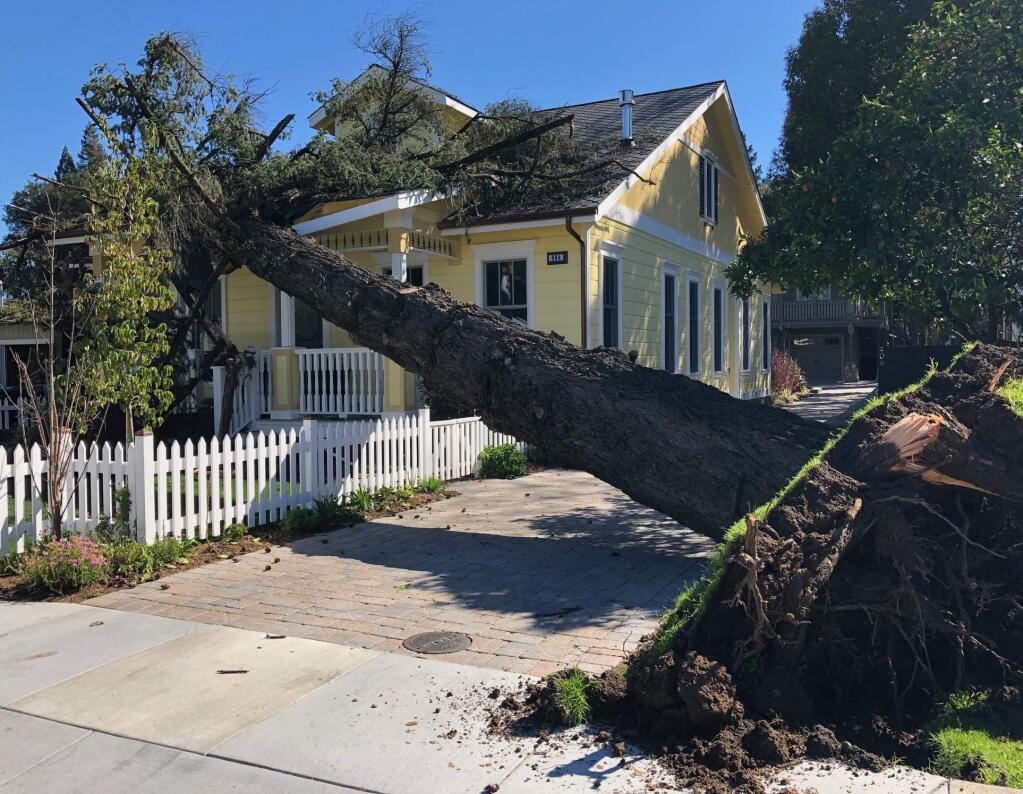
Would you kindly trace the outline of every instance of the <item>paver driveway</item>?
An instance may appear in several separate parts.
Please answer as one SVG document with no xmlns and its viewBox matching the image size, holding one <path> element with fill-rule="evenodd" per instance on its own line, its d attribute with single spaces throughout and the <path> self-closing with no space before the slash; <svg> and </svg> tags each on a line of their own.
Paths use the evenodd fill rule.
<svg viewBox="0 0 1023 794">
<path fill-rule="evenodd" d="M 93 599 L 89 604 L 404 653 L 402 639 L 421 631 L 452 630 L 470 634 L 471 649 L 440 657 L 446 660 L 538 676 L 573 663 L 597 673 L 617 664 L 637 643 L 685 585 L 697 576 L 713 548 L 712 541 L 633 501 L 615 489 L 580 471 L 549 470 L 512 481 L 466 481 L 453 484 L 460 495 L 422 509 L 274 547 L 271 554 L 255 553 L 178 574 L 134 588 Z"/>
</svg>

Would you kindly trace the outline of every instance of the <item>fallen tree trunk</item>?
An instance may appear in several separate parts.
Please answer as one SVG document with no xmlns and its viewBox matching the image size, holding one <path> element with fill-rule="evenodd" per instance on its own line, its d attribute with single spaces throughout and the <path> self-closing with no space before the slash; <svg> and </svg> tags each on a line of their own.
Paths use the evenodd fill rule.
<svg viewBox="0 0 1023 794">
<path fill-rule="evenodd" d="M 356 340 L 422 376 L 429 391 L 449 403 L 477 410 L 488 424 L 540 448 L 556 462 L 590 472 L 642 502 L 716 538 L 736 518 L 772 496 L 824 442 L 828 432 L 820 425 L 807 423 L 782 410 L 735 398 L 691 379 L 635 365 L 620 350 L 585 350 L 479 307 L 459 302 L 435 285 L 415 289 L 354 265 L 332 250 L 275 225 L 251 219 L 242 224 L 234 256 L 261 277 L 315 308 L 329 321 L 349 331 Z"/>
</svg>

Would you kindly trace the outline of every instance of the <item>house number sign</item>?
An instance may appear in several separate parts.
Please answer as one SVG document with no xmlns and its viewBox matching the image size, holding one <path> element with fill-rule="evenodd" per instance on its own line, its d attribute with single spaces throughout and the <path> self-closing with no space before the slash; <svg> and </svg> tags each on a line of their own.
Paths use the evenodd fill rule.
<svg viewBox="0 0 1023 794">
<path fill-rule="evenodd" d="M 558 265 L 567 264 L 568 258 L 568 251 L 552 251 L 547 253 L 547 265 Z"/>
</svg>

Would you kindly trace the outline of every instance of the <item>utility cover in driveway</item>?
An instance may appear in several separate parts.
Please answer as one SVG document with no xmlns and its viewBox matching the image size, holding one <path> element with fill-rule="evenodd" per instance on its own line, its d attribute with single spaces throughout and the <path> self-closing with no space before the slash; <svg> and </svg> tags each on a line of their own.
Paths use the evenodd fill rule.
<svg viewBox="0 0 1023 794">
<path fill-rule="evenodd" d="M 437 631 L 417 634 L 406 638 L 402 644 L 407 649 L 414 652 L 426 654 L 446 654 L 468 649 L 471 643 L 470 637 L 462 633 Z"/>
</svg>

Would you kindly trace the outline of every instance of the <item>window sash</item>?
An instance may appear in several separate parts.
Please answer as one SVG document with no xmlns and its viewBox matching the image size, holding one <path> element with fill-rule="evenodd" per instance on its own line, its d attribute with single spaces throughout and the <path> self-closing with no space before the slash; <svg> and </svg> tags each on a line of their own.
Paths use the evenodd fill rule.
<svg viewBox="0 0 1023 794">
<path fill-rule="evenodd" d="M 714 360 L 713 362 L 714 370 L 717 374 L 723 371 L 723 349 L 724 345 L 723 312 L 724 305 L 723 296 L 723 292 L 721 288 L 715 288 L 713 296 L 713 340 L 714 346 L 713 355 Z"/>
<path fill-rule="evenodd" d="M 676 340 L 677 336 L 676 303 L 676 278 L 674 274 L 668 273 L 664 275 L 664 367 L 667 372 L 675 373 L 677 364 L 677 353 Z"/>
<path fill-rule="evenodd" d="M 524 323 L 528 323 L 528 291 L 527 287 L 528 267 L 526 259 L 509 259 L 484 261 L 484 306 L 510 318 L 518 320 Z"/>
<path fill-rule="evenodd" d="M 695 281 L 688 281 L 688 310 L 689 314 L 688 345 L 688 370 L 691 375 L 699 373 L 700 345 L 699 333 L 700 327 L 699 284 Z"/>
<path fill-rule="evenodd" d="M 751 321 L 750 310 L 750 301 L 748 298 L 742 300 L 741 304 L 742 308 L 742 366 L 743 371 L 750 369 Z"/>
<path fill-rule="evenodd" d="M 761 345 L 762 347 L 762 366 L 764 371 L 770 371 L 771 359 L 770 343 L 771 339 L 770 308 L 770 303 L 766 298 L 763 302 L 763 321 Z"/>
<path fill-rule="evenodd" d="M 605 256 L 603 262 L 602 312 L 603 326 L 603 347 L 620 347 L 619 328 L 619 260 Z"/>
</svg>

